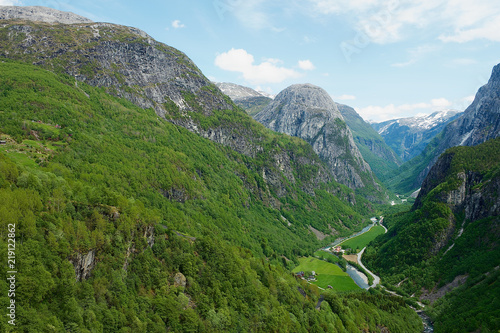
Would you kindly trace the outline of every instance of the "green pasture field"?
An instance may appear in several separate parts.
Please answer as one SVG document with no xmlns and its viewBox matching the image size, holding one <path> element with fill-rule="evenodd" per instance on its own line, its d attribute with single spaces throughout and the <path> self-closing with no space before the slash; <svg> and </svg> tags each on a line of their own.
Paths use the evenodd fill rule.
<svg viewBox="0 0 500 333">
<path fill-rule="evenodd" d="M 321 259 L 325 259 L 327 260 L 329 259 L 333 261 L 334 262 L 339 262 L 339 258 L 336 256 L 332 254 L 322 250 L 320 250 L 315 252 L 314 251 L 314 256 L 315 256 Z"/>
<path fill-rule="evenodd" d="M 347 273 L 343 272 L 337 265 L 327 262 L 323 260 L 311 257 L 303 257 L 299 259 L 299 265 L 293 269 L 294 274 L 300 271 L 315 271 L 317 280 L 310 282 L 326 290 L 330 284 L 333 288 L 333 290 L 340 291 L 356 290 L 360 289 Z"/>
<path fill-rule="evenodd" d="M 381 226 L 377 226 L 379 225 L 373 227 L 367 232 L 356 237 L 346 240 L 339 245 L 344 249 L 348 249 L 349 248 L 354 249 L 358 249 L 360 250 L 365 247 L 373 240 L 379 235 L 385 233 L 385 229 Z"/>
</svg>

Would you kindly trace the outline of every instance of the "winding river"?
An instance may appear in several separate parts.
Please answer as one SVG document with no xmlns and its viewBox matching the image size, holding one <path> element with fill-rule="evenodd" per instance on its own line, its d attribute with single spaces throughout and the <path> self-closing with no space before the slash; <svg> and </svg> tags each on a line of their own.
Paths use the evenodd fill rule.
<svg viewBox="0 0 500 333">
<path fill-rule="evenodd" d="M 362 255 L 366 247 L 358 253 L 358 264 L 364 268 L 367 272 L 373 276 L 374 280 L 373 284 L 371 286 L 368 284 L 368 280 L 365 274 L 347 263 L 346 272 L 354 281 L 360 288 L 364 289 L 368 289 L 374 287 L 380 283 L 380 278 L 367 269 L 362 263 L 361 260 Z M 349 239 L 353 238 L 362 234 L 370 230 L 376 223 L 377 220 L 374 216 L 370 219 L 373 223 L 364 228 L 359 232 L 348 237 L 338 239 L 326 247 L 325 247 L 320 250 L 328 251 L 332 247 L 336 246 Z M 414 310 L 421 317 L 423 324 L 424 328 L 423 333 L 432 333 L 434 330 L 430 318 L 421 310 Z M 384 221 L 382 216 L 379 224 L 384 227 L 386 233 L 387 229 L 381 223 Z M 400 295 L 393 293 L 398 296 Z"/>
</svg>

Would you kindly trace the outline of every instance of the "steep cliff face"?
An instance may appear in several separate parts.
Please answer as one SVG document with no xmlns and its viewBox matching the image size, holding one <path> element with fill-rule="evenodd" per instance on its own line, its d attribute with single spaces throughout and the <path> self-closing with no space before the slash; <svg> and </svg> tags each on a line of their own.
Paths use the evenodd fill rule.
<svg viewBox="0 0 500 333">
<path fill-rule="evenodd" d="M 154 108 L 157 114 L 163 117 L 175 106 L 181 111 L 193 109 L 186 100 L 191 96 L 202 103 L 199 111 L 209 115 L 213 110 L 232 109 L 231 104 L 226 101 L 221 93 L 215 93 L 211 90 L 216 90 L 187 56 L 178 50 L 156 41 L 139 29 L 105 23 L 80 23 L 67 25 L 25 21 L 12 18 L 4 21 L 1 30 L 2 39 L 0 55 L 17 60 L 29 61 L 57 72 L 62 72 L 74 76 L 76 81 L 82 81 L 94 86 L 104 87 L 112 94 L 126 98 L 142 108 Z M 34 12 L 34 20 L 38 19 Z M 26 20 L 26 14 L 21 17 Z"/>
<path fill-rule="evenodd" d="M 492 74 L 487 84 L 481 87 L 478 91 L 472 104 L 466 109 L 461 117 L 447 125 L 441 134 L 439 139 L 434 143 L 435 146 L 430 153 L 432 156 L 431 162 L 420 172 L 416 180 L 415 184 L 421 183 L 441 153 L 443 153 L 446 149 L 457 146 L 474 146 L 500 136 L 500 63 L 493 68 Z"/>
<path fill-rule="evenodd" d="M 458 164 L 462 162 L 462 158 L 456 156 L 456 151 L 452 150 L 442 155 L 434 165 L 424 181 L 420 192 L 415 203 L 415 208 L 421 208 L 424 200 L 428 200 L 431 197 L 440 202 L 445 203 L 450 207 L 453 213 L 458 214 L 463 213 L 466 220 L 470 221 L 474 221 L 493 216 L 500 216 L 500 178 L 498 173 L 499 147 L 499 138 L 486 143 L 489 148 L 490 156 L 485 157 L 485 166 L 473 168 L 465 166 L 460 168 Z M 485 172 L 485 167 L 492 164 L 494 165 Z M 472 163 L 481 163 L 481 160 Z"/>
<path fill-rule="evenodd" d="M 275 131 L 302 138 L 310 143 L 316 153 L 326 162 L 337 181 L 355 190 L 369 185 L 380 189 L 374 178 L 369 165 L 365 162 L 354 141 L 352 135 L 336 105 L 326 91 L 319 87 L 308 84 L 291 85 L 278 94 L 274 100 L 265 109 L 255 116 L 256 120 Z"/>
<path fill-rule="evenodd" d="M 499 291 L 498 281 L 500 260 L 500 152 L 500 137 L 473 147 L 454 147 L 446 151 L 433 166 L 422 185 L 420 193 L 411 211 L 388 216 L 383 220 L 389 228 L 388 232 L 372 243 L 363 256 L 364 261 L 387 281 L 411 295 L 433 302 L 437 299 L 446 296 L 445 300 L 434 303 L 430 310 L 436 328 L 440 328 L 443 332 L 452 330 L 457 327 L 457 320 L 471 324 L 466 330 L 471 331 L 478 331 L 497 328 L 499 324 L 486 322 L 475 322 L 478 311 L 487 316 L 497 317 L 493 314 L 498 308 L 495 298 Z"/>
</svg>

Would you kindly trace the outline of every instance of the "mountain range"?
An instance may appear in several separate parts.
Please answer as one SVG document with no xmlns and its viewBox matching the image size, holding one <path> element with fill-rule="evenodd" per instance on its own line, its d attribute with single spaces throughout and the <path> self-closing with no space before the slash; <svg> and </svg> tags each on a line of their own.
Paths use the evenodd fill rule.
<svg viewBox="0 0 500 333">
<path fill-rule="evenodd" d="M 500 81 L 500 68 L 497 64 L 493 69 L 488 83 L 481 87 L 478 91 L 472 104 L 457 118 L 453 121 L 447 124 L 441 132 L 433 138 L 421 153 L 412 159 L 403 164 L 397 171 L 385 177 L 385 184 L 391 189 L 400 193 L 409 193 L 419 188 L 424 180 L 427 174 L 438 158 L 446 149 L 456 146 L 473 146 L 487 141 L 500 135 L 500 104 L 498 92 Z"/>
<path fill-rule="evenodd" d="M 157 41 L 137 28 L 94 22 L 80 16 L 43 7 L 0 6 L 0 224 L 5 232 L 0 233 L 5 252 L 8 238 L 16 240 L 16 297 L 1 293 L 0 304 L 6 308 L 15 301 L 15 325 L 0 320 L 0 331 L 165 332 L 254 332 L 415 332 L 423 330 L 421 320 L 407 304 L 418 307 L 414 297 L 425 303 L 438 332 L 498 330 L 498 253 L 500 65 L 495 66 L 489 83 L 480 89 L 472 105 L 433 138 L 415 135 L 430 142 L 420 154 L 404 163 L 379 134 L 350 107 L 336 103 L 322 88 L 306 83 L 288 86 L 273 99 L 240 86 L 211 83 L 185 53 Z M 369 217 L 381 211 L 388 213 L 383 222 L 389 230 L 366 249 L 363 260 L 369 268 L 381 276 L 384 286 L 399 293 L 400 297 L 391 296 L 382 286 L 368 291 L 325 291 L 290 273 L 302 257 L 310 256 L 337 238 L 353 234 L 369 224 Z M 389 207 L 386 187 L 411 190 L 417 185 L 422 188 L 413 206 Z M 10 289 L 5 270 L 0 271 L 0 290 Z M 257 113 L 251 118 L 244 109 Z"/>
<path fill-rule="evenodd" d="M 460 117 L 461 112 L 450 110 L 448 111 L 435 112 L 429 115 L 391 120 L 378 123 L 371 123 L 372 127 L 382 136 L 386 144 L 393 149 L 402 161 L 405 162 L 415 157 L 421 153 L 432 139 L 444 129 L 447 124 Z"/>
</svg>

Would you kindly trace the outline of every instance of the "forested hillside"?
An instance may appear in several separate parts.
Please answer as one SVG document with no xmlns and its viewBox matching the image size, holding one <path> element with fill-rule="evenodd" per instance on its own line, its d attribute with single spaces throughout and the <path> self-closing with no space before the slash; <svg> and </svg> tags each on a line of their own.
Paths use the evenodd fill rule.
<svg viewBox="0 0 500 333">
<path fill-rule="evenodd" d="M 103 89 L 89 86 L 65 75 L 58 75 L 41 68 L 4 59 L 0 63 L 0 136 L 4 144 L 0 145 L 0 232 L 2 253 L 7 253 L 7 225 L 15 224 L 17 284 L 16 295 L 16 327 L 0 321 L 2 331 L 58 332 L 62 331 L 109 332 L 219 331 L 224 332 L 260 331 L 318 332 L 376 330 L 386 327 L 393 331 L 416 331 L 421 325 L 417 316 L 398 299 L 366 294 L 330 294 L 317 311 L 318 289 L 296 279 L 287 268 L 293 267 L 297 255 L 310 254 L 320 244 L 307 227 L 329 230 L 332 222 L 341 220 L 346 233 L 362 226 L 362 216 L 337 197 L 350 197 L 349 190 L 334 183 L 308 193 L 301 190 L 301 181 L 312 173 L 306 168 L 296 175 L 297 183 L 287 184 L 288 195 L 277 196 L 267 184 L 262 171 L 274 149 L 281 149 L 306 154 L 312 148 L 299 140 L 265 131 L 265 152 L 254 157 L 239 154 L 227 147 L 210 141 L 159 118 L 152 109 L 142 109 L 125 100 L 110 96 Z M 7 290 L 6 271 L 1 270 L 0 289 Z M 6 309 L 10 298 L 1 294 L 0 305 Z"/>
<path fill-rule="evenodd" d="M 454 147 L 443 154 L 431 170 L 411 211 L 388 216 L 384 220 L 389 228 L 388 233 L 377 238 L 374 245 L 368 248 L 363 258 L 371 269 L 382 276 L 383 282 L 397 287 L 404 294 L 416 296 L 430 304 L 429 312 L 435 321 L 436 332 L 468 332 L 473 331 L 494 332 L 500 328 L 500 304 L 497 296 L 500 292 L 499 276 L 500 254 L 500 201 L 498 193 L 500 186 L 500 139 L 495 139 L 474 147 Z"/>
</svg>

